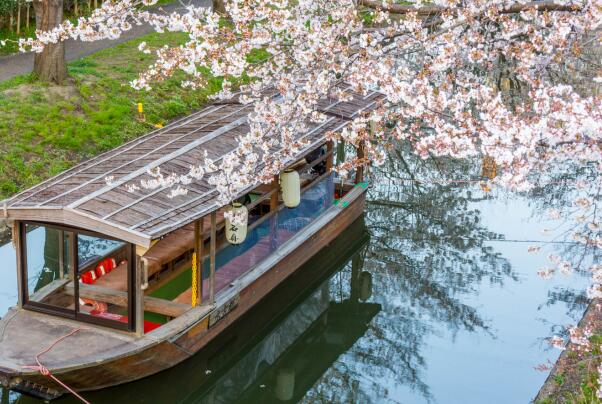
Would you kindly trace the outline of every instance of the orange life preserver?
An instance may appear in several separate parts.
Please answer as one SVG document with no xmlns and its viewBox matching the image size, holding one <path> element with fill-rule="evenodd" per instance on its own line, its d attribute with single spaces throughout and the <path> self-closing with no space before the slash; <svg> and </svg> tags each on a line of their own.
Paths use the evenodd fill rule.
<svg viewBox="0 0 602 404">
<path fill-rule="evenodd" d="M 108 311 L 108 306 L 106 303 L 97 301 L 92 299 L 79 297 L 79 302 L 80 306 L 88 306 L 92 308 L 92 310 L 94 310 L 100 313 L 104 313 Z"/>
</svg>

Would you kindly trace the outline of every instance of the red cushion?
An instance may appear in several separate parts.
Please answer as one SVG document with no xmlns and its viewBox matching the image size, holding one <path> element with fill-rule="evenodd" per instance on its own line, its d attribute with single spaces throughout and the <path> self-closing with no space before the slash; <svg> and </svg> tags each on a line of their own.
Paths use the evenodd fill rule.
<svg viewBox="0 0 602 404">
<path fill-rule="evenodd" d="M 107 258 L 103 263 L 104 267 L 108 274 L 110 272 L 117 267 L 115 259 L 111 258 Z"/>
<path fill-rule="evenodd" d="M 93 284 L 97 280 L 97 276 L 95 272 L 95 271 L 92 270 L 85 273 L 81 276 L 81 281 L 86 284 Z"/>
<path fill-rule="evenodd" d="M 108 273 L 109 272 L 104 262 L 102 262 L 96 267 L 95 272 L 97 277 L 99 278 Z"/>
</svg>

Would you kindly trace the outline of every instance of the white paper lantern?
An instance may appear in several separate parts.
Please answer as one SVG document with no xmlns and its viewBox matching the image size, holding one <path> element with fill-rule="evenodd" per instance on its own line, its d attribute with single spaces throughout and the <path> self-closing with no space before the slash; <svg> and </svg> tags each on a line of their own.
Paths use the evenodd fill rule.
<svg viewBox="0 0 602 404">
<path fill-rule="evenodd" d="M 296 207 L 300 204 L 301 198 L 300 192 L 301 190 L 300 177 L 297 171 L 291 169 L 287 169 L 281 174 L 280 178 L 282 193 L 283 200 L 286 207 L 292 208 Z"/>
<path fill-rule="evenodd" d="M 246 238 L 247 234 L 248 220 L 248 212 L 247 207 L 239 203 L 234 203 L 232 206 L 230 211 L 233 216 L 238 218 L 241 220 L 235 220 L 236 223 L 233 223 L 230 218 L 226 218 L 226 236 L 229 243 L 234 244 L 239 244 L 243 243 Z"/>
<path fill-rule="evenodd" d="M 366 301 L 372 296 L 373 282 L 371 272 L 365 271 L 360 274 L 359 278 L 360 282 L 360 291 L 359 296 L 362 301 Z"/>
</svg>

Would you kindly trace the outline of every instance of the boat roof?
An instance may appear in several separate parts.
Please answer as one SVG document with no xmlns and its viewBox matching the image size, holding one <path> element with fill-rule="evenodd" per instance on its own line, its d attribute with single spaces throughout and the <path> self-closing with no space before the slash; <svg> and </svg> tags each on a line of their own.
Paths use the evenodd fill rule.
<svg viewBox="0 0 602 404">
<path fill-rule="evenodd" d="M 140 188 L 132 191 L 131 186 L 153 178 L 149 172 L 158 168 L 164 176 L 173 173 L 180 175 L 188 174 L 191 167 L 203 161 L 204 155 L 216 162 L 237 147 L 239 136 L 249 133 L 248 116 L 253 110 L 253 104 L 243 105 L 234 98 L 228 101 L 213 103 L 194 113 L 112 150 L 90 159 L 3 202 L 4 216 L 11 219 L 42 221 L 91 230 L 148 248 L 153 241 L 204 216 L 220 207 L 217 189 L 208 183 L 206 176 L 187 185 L 187 194 L 170 198 L 171 186 L 163 186 L 153 189 Z M 343 102 L 330 98 L 319 101 L 319 109 L 327 115 L 327 120 L 319 124 L 311 123 L 306 133 L 300 133 L 297 138 L 308 140 L 310 144 L 291 159 L 293 163 L 324 142 L 326 132 L 340 130 L 352 119 L 362 112 L 375 108 L 384 97 L 378 92 L 354 93 L 349 91 L 353 99 Z M 241 191 L 240 195 L 247 193 L 249 189 Z"/>
</svg>

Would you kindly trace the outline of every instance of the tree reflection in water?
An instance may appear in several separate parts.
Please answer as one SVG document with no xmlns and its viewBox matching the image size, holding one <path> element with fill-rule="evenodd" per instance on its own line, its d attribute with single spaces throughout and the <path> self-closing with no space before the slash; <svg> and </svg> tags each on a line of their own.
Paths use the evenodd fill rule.
<svg viewBox="0 0 602 404">
<path fill-rule="evenodd" d="M 595 245 L 576 242 L 572 236 L 577 233 L 590 240 L 594 240 L 602 234 L 601 229 L 590 229 L 586 224 L 599 221 L 600 204 L 602 200 L 601 184 L 598 170 L 593 165 L 569 165 L 562 167 L 558 167 L 553 173 L 541 173 L 535 182 L 539 184 L 527 194 L 534 207 L 535 220 L 545 224 L 552 229 L 549 236 L 555 243 L 554 253 L 559 259 L 570 263 L 573 276 L 580 275 L 591 276 L 589 270 L 592 264 L 602 262 L 602 249 Z M 558 303 L 565 304 L 569 313 L 578 313 L 578 318 L 590 302 L 585 291 L 565 283 L 561 286 L 557 286 L 548 292 L 548 300 L 539 307 L 554 305 Z M 584 213 L 582 209 L 576 207 L 575 201 L 584 196 L 593 203 L 588 212 Z M 557 334 L 566 334 L 565 324 L 551 324 L 552 331 Z M 549 253 L 546 249 L 546 243 L 538 243 L 542 249 L 540 253 Z M 588 220 L 582 221 L 576 218 L 582 215 Z M 550 261 L 550 267 L 555 265 Z M 558 270 L 554 271 L 558 277 Z"/>
<path fill-rule="evenodd" d="M 470 206 L 489 197 L 472 184 L 448 183 L 449 178 L 468 178 L 469 163 L 419 159 L 402 149 L 393 151 L 386 165 L 373 173 L 372 184 L 366 213 L 371 242 L 364 267 L 374 274 L 375 301 L 382 303 L 383 309 L 372 322 L 369 331 L 348 354 L 351 359 L 338 361 L 306 397 L 305 402 L 375 402 L 396 401 L 388 394 L 392 383 L 409 387 L 429 401 L 433 400 L 429 387 L 423 379 L 427 364 L 422 354 L 426 336 L 438 333 L 433 324 L 444 324 L 454 338 L 459 330 L 486 332 L 491 335 L 487 319 L 482 318 L 476 308 L 460 301 L 459 296 L 476 292 L 481 282 L 486 281 L 501 286 L 508 281 L 516 281 L 517 277 L 506 260 L 486 242 L 501 239 L 501 235 L 493 233 L 481 224 L 481 213 Z M 406 179 L 420 179 L 426 182 L 403 181 Z"/>
</svg>

